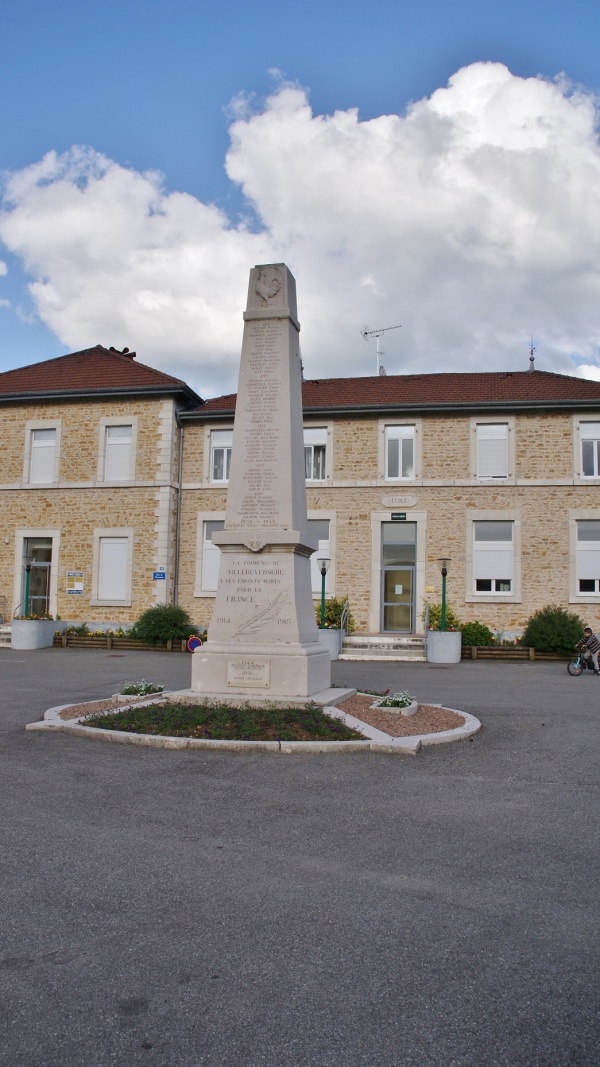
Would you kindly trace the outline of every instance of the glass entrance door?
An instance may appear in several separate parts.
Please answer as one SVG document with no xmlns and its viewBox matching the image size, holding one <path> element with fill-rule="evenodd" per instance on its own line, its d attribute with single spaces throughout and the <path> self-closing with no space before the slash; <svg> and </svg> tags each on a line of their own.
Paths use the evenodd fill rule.
<svg viewBox="0 0 600 1067">
<path fill-rule="evenodd" d="M 29 604 L 25 604 L 27 581 L 25 571 L 23 577 L 23 595 L 24 613 L 41 615 L 49 612 L 50 583 L 52 548 L 52 539 L 43 537 L 37 538 L 27 538 L 24 542 L 24 555 L 32 559 L 31 567 L 29 575 Z"/>
<path fill-rule="evenodd" d="M 414 568 L 385 568 L 384 574 L 383 623 L 383 631 L 413 632 L 414 573 Z"/>
<path fill-rule="evenodd" d="M 416 523 L 398 522 L 382 523 L 382 585 L 381 608 L 381 632 L 400 632 L 411 633 L 415 631 L 415 577 L 416 555 Z"/>
</svg>

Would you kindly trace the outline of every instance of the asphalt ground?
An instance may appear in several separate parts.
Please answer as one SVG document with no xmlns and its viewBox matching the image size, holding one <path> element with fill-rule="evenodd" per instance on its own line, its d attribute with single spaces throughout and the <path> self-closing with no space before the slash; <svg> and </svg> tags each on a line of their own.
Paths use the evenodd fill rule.
<svg viewBox="0 0 600 1067">
<path fill-rule="evenodd" d="M 440 701 L 480 716 L 485 728 L 471 741 L 424 750 L 416 757 L 357 754 L 298 756 L 167 751 L 98 743 L 58 734 L 23 731 L 51 705 L 109 696 L 126 680 L 147 679 L 180 689 L 189 686 L 190 660 L 187 655 L 49 649 L 35 652 L 0 651 L 0 824 L 2 868 L 0 911 L 0 1063 L 12 1067 L 198 1067 L 331 1067 L 557 1067 L 597 1065 L 600 1031 L 598 920 L 598 742 L 600 734 L 600 681 L 590 673 L 572 680 L 563 665 L 464 663 L 453 667 L 333 664 L 334 683 L 376 689 L 408 689 L 423 701 Z"/>
</svg>

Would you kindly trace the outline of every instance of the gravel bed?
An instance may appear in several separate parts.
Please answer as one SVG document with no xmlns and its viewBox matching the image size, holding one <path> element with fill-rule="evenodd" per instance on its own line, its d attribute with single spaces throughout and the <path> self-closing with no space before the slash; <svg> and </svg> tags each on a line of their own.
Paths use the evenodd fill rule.
<svg viewBox="0 0 600 1067">
<path fill-rule="evenodd" d="M 357 694 L 339 705 L 341 710 L 374 727 L 393 736 L 412 736 L 440 732 L 463 726 L 465 721 L 462 716 L 443 707 L 420 704 L 416 713 L 409 717 L 382 709 L 372 709 L 371 706 L 377 698 L 373 696 Z"/>
<path fill-rule="evenodd" d="M 106 711 L 113 711 L 121 708 L 130 707 L 135 698 L 129 697 L 123 697 L 123 699 L 116 699 L 109 698 L 92 702 L 83 703 L 72 705 L 62 710 L 59 714 L 60 718 L 64 720 L 69 720 L 86 715 L 97 714 Z"/>
</svg>

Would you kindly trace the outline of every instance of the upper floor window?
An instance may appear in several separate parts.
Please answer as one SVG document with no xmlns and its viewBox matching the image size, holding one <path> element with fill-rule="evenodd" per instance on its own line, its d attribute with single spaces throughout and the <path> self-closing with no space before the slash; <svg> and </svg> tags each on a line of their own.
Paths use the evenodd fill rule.
<svg viewBox="0 0 600 1067">
<path fill-rule="evenodd" d="M 481 479 L 506 479 L 508 475 L 508 423 L 481 423 L 476 426 L 477 438 L 477 477 Z"/>
<path fill-rule="evenodd" d="M 581 450 L 581 473 L 584 478 L 600 478 L 600 423 L 596 422 L 580 422 Z"/>
<path fill-rule="evenodd" d="M 225 483 L 229 480 L 233 433 L 232 429 L 222 431 L 211 431 L 210 481 L 214 483 Z"/>
<path fill-rule="evenodd" d="M 324 481 L 326 477 L 326 450 L 327 428 L 304 429 L 304 445 L 305 475 L 307 481 Z"/>
<path fill-rule="evenodd" d="M 576 553 L 577 583 L 577 594 L 593 594 L 598 595 L 600 591 L 600 520 L 577 520 L 577 549 Z"/>
<path fill-rule="evenodd" d="M 385 429 L 385 480 L 409 480 L 415 478 L 415 425 L 387 425 Z"/>
<path fill-rule="evenodd" d="M 473 524 L 473 577 L 475 593 L 502 594 L 509 594 L 513 593 L 514 573 L 514 522 L 502 520 L 475 520 Z"/>
<path fill-rule="evenodd" d="M 36 484 L 49 484 L 55 482 L 56 440 L 57 432 L 55 428 L 50 429 L 35 429 L 31 430 L 30 454 L 29 481 Z"/>
<path fill-rule="evenodd" d="M 133 434 L 131 423 L 122 425 L 106 425 L 105 430 L 104 481 L 121 481 L 130 480 L 132 476 L 131 470 Z"/>
</svg>

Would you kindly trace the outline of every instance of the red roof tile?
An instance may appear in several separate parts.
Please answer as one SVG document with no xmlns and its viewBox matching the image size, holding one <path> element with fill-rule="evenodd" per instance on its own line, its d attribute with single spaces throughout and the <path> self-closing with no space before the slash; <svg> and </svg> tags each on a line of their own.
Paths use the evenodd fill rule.
<svg viewBox="0 0 600 1067">
<path fill-rule="evenodd" d="M 446 373 L 323 379 L 303 382 L 303 405 L 305 412 L 332 410 L 447 407 L 473 407 L 489 405 L 526 406 L 585 404 L 595 406 L 600 403 L 600 383 L 575 377 L 537 370 L 518 372 Z M 198 412 L 201 416 L 230 412 L 235 409 L 236 393 L 206 401 Z"/>
<path fill-rule="evenodd" d="M 151 391 L 185 392 L 191 401 L 201 400 L 186 383 L 179 379 L 140 363 L 135 358 L 135 353 L 124 353 L 98 346 L 20 368 L 0 373 L 0 398 L 50 396 L 76 393 L 87 394 L 91 393 Z"/>
</svg>

